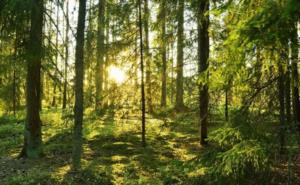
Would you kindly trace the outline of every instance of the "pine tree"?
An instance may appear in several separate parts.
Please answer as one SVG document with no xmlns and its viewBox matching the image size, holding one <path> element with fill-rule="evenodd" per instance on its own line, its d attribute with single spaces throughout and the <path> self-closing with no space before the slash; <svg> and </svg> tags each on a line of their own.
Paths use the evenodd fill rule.
<svg viewBox="0 0 300 185">
<path fill-rule="evenodd" d="M 77 28 L 76 46 L 75 61 L 75 110 L 74 108 L 75 121 L 74 128 L 73 143 L 72 166 L 73 170 L 78 170 L 81 166 L 80 162 L 82 153 L 82 139 L 83 105 L 83 89 L 84 67 L 84 33 L 85 27 L 86 5 L 86 0 L 80 0 L 79 3 L 78 21 Z"/>
<path fill-rule="evenodd" d="M 24 139 L 24 145 L 20 157 L 37 158 L 42 157 L 42 137 L 41 128 L 42 126 L 39 112 L 40 104 L 40 74 L 41 70 L 42 50 L 43 17 L 43 9 L 44 4 L 43 0 L 32 0 L 31 19 L 29 42 L 27 46 L 27 60 L 26 58 L 27 66 L 27 76 L 26 80 L 27 88 L 26 86 L 27 94 L 27 99 L 26 97 L 27 105 L 27 117 L 25 126 Z"/>
</svg>

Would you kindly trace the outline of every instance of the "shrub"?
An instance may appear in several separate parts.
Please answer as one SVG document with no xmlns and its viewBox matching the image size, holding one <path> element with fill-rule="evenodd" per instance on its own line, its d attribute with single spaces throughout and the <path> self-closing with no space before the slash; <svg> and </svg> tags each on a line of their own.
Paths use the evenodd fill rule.
<svg viewBox="0 0 300 185">
<path fill-rule="evenodd" d="M 263 134 L 258 132 L 254 129 L 253 124 L 245 115 L 236 114 L 236 117 L 222 127 L 212 132 L 209 136 L 209 142 L 217 145 L 211 150 L 205 153 L 200 159 L 203 164 L 207 166 L 207 171 L 210 177 L 211 175 L 210 181 L 215 184 L 224 184 L 226 182 L 235 182 L 239 183 L 242 181 L 246 184 L 247 180 L 258 174 L 264 174 L 269 171 L 271 164 L 270 162 L 271 146 L 267 138 Z"/>
</svg>

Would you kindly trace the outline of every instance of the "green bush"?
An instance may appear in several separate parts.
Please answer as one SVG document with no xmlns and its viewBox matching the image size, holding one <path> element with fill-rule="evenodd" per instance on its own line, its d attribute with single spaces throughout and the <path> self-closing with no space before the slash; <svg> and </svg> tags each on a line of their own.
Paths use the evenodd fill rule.
<svg viewBox="0 0 300 185">
<path fill-rule="evenodd" d="M 213 149 L 205 153 L 200 159 L 203 164 L 207 166 L 207 172 L 211 177 L 209 181 L 214 184 L 224 184 L 226 182 L 234 182 L 247 184 L 247 180 L 258 174 L 262 175 L 268 173 L 271 167 L 270 158 L 272 149 L 270 144 L 264 135 L 256 131 L 255 130 L 252 122 L 247 119 L 247 116 L 242 116 L 237 113 L 237 117 L 231 120 L 231 122 L 212 132 L 209 136 L 208 141 L 216 145 Z M 260 178 L 257 175 L 256 178 Z"/>
<path fill-rule="evenodd" d="M 6 125 L 1 125 L 0 128 L 0 140 L 1 138 L 4 139 L 2 138 L 12 137 L 16 137 L 23 134 L 23 125 L 9 124 L 4 124 Z"/>
</svg>

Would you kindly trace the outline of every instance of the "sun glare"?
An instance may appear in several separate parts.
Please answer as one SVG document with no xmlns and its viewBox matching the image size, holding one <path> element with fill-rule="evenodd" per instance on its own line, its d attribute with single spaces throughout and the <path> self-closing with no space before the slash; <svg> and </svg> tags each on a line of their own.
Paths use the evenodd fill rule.
<svg viewBox="0 0 300 185">
<path fill-rule="evenodd" d="M 109 79 L 110 79 L 118 84 L 120 84 L 124 83 L 126 79 L 126 75 L 124 71 L 119 68 L 115 66 L 111 66 L 108 71 Z"/>
</svg>

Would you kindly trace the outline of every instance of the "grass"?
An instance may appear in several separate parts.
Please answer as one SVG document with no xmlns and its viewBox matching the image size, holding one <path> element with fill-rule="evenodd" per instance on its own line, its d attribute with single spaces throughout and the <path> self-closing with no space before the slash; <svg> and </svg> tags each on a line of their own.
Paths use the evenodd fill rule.
<svg viewBox="0 0 300 185">
<path fill-rule="evenodd" d="M 118 111 L 109 113 L 102 116 L 96 116 L 94 112 L 87 110 L 85 114 L 84 127 L 84 136 L 82 165 L 83 171 L 78 174 L 74 174 L 70 171 L 70 167 L 72 147 L 72 122 L 66 123 L 62 118 L 61 110 L 53 109 L 47 109 L 42 112 L 41 116 L 43 124 L 43 137 L 45 157 L 40 160 L 33 160 L 15 159 L 21 149 L 23 140 L 23 123 L 18 123 L 19 119 L 10 119 L 4 123 L 0 123 L 0 138 L 1 156 L 0 161 L 3 165 L 0 168 L 0 184 L 9 184 L 13 185 L 18 184 L 81 184 L 84 182 L 87 184 L 172 184 L 177 183 L 184 184 L 185 180 L 188 176 L 182 173 L 183 163 L 197 156 L 201 149 L 198 144 L 198 130 L 196 125 L 197 121 L 184 115 L 181 117 L 177 115 L 172 118 L 164 119 L 151 117 L 147 114 L 147 147 L 143 148 L 141 144 L 140 122 L 135 115 L 125 119 L 120 116 Z M 11 173 L 12 170 L 17 173 Z"/>
<path fill-rule="evenodd" d="M 84 115 L 82 170 L 77 174 L 70 170 L 72 147 L 72 120 L 58 109 L 45 109 L 41 114 L 43 125 L 43 146 L 45 155 L 42 159 L 34 160 L 16 159 L 23 143 L 24 113 L 19 112 L 16 117 L 10 116 L 0 116 L 0 185 L 34 185 L 38 184 L 45 185 L 79 185 L 83 184 L 94 185 L 108 185 L 112 184 L 119 185 L 133 185 L 137 184 L 170 185 L 176 184 L 187 185 L 211 184 L 215 181 L 208 176 L 207 166 L 201 162 L 203 157 L 207 157 L 206 153 L 215 150 L 214 144 L 204 149 L 199 145 L 199 136 L 197 116 L 193 113 L 176 114 L 171 112 L 158 114 L 153 116 L 147 115 L 147 147 L 142 147 L 141 139 L 140 122 L 138 115 L 132 113 L 125 118 L 122 110 L 110 111 L 100 115 L 87 108 Z M 273 167 L 275 178 L 264 180 L 269 184 L 285 184 L 289 172 L 286 160 Z M 210 131 L 215 129 L 222 125 L 221 115 L 217 115 L 210 122 Z M 293 168 L 293 178 L 299 180 L 299 168 Z M 248 184 L 262 182 L 252 177 Z"/>
</svg>

